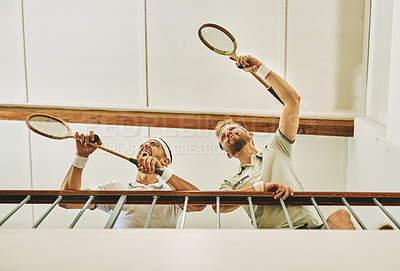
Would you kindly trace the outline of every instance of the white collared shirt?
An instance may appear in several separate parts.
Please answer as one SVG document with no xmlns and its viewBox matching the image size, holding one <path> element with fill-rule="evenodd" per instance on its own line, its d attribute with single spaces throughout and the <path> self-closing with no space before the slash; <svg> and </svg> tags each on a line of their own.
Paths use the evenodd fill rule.
<svg viewBox="0 0 400 271">
<path fill-rule="evenodd" d="M 131 205 L 125 204 L 113 228 L 143 228 L 149 212 L 151 208 L 151 205 L 142 205 L 144 204 Z M 149 223 L 149 228 L 176 228 L 179 217 L 182 212 L 181 208 L 177 205 L 156 205 Z M 94 190 L 130 190 L 145 191 L 154 190 L 173 191 L 166 183 L 159 180 L 157 183 L 147 185 L 139 183 L 136 180 L 129 183 L 122 183 L 117 181 L 113 181 L 105 184 L 98 185 Z M 111 214 L 116 204 L 99 204 L 97 208 Z"/>
</svg>

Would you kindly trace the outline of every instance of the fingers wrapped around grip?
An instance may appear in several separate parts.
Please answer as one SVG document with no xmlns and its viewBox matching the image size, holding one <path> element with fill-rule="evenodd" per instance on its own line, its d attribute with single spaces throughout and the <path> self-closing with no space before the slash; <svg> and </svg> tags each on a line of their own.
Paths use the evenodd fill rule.
<svg viewBox="0 0 400 271">
<path fill-rule="evenodd" d="M 96 150 L 96 147 L 90 145 L 89 143 L 94 143 L 97 145 L 102 145 L 102 142 L 100 138 L 92 131 L 87 135 L 83 134 L 79 134 L 78 132 L 75 133 L 76 143 L 77 154 L 80 156 L 84 157 L 88 157 L 90 154 Z"/>
<path fill-rule="evenodd" d="M 250 55 L 246 55 L 244 56 L 239 56 L 237 59 L 230 57 L 230 59 L 236 61 L 236 66 L 241 69 L 242 69 L 247 72 L 254 72 L 255 74 L 262 64 L 262 62 L 255 58 Z"/>
<path fill-rule="evenodd" d="M 161 168 L 163 167 L 159 160 L 155 157 L 151 156 L 147 156 L 143 157 L 142 156 L 138 156 L 137 159 L 138 167 L 138 171 L 145 174 L 151 174 L 155 173 L 155 171 L 156 167 Z"/>
</svg>

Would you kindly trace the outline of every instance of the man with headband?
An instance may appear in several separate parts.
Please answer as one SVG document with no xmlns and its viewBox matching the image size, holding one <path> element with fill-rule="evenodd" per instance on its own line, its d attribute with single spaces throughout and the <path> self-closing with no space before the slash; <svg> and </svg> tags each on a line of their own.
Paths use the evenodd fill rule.
<svg viewBox="0 0 400 271">
<path fill-rule="evenodd" d="M 275 192 L 275 199 L 281 196 L 284 200 L 289 196 L 294 195 L 294 191 L 303 191 L 303 188 L 294 170 L 292 159 L 292 151 L 299 124 L 300 97 L 290 85 L 270 68 L 252 56 L 240 56 L 236 63 L 238 67 L 242 66 L 246 72 L 255 72 L 269 82 L 284 104 L 281 114 L 278 129 L 266 145 L 259 151 L 255 146 L 253 140 L 254 135 L 243 127 L 229 118 L 218 123 L 215 130 L 220 146 L 227 154 L 228 158 L 237 158 L 240 162 L 239 173 L 225 180 L 220 186 L 220 190 L 229 191 L 264 191 Z M 289 226 L 281 206 L 259 205 L 254 208 L 258 228 L 288 228 Z M 308 208 L 303 206 L 288 206 L 288 212 L 294 227 L 304 229 L 319 229 L 324 227 L 318 223 Z M 346 210 L 338 210 L 330 216 L 327 220 L 332 229 L 355 229 L 349 214 Z M 240 205 L 221 205 L 220 212 L 229 212 L 237 209 Z M 242 206 L 251 219 L 249 206 Z"/>
<path fill-rule="evenodd" d="M 148 138 L 140 147 L 137 154 L 138 172 L 135 179 L 129 183 L 122 183 L 117 181 L 113 181 L 105 184 L 98 185 L 94 190 L 123 190 L 146 191 L 150 190 L 163 191 L 198 190 L 198 188 L 175 175 L 166 167 L 172 163 L 172 154 L 166 142 L 160 138 Z M 76 133 L 76 137 L 81 139 L 76 141 L 76 146 L 77 152 L 72 164 L 61 186 L 61 190 L 80 190 L 82 172 L 90 154 L 97 149 L 88 144 L 90 140 L 94 140 L 94 133 L 91 131 L 89 135 L 85 135 Z M 113 228 L 143 228 L 148 214 L 150 210 L 150 205 L 124 205 L 123 209 L 116 222 Z M 153 228 L 176 228 L 178 219 L 182 211 L 182 207 L 177 205 L 156 205 L 153 211 L 148 227 Z M 116 205 L 106 204 L 100 204 L 98 205 L 90 204 L 89 209 L 100 209 L 110 214 Z M 187 211 L 200 211 L 205 208 L 205 205 L 188 205 Z M 82 208 L 83 205 L 71 204 L 60 204 L 61 207 L 68 209 Z M 164 172 L 161 177 L 155 174 L 155 167 L 164 168 Z M 101 139 L 96 144 L 102 145 Z"/>
</svg>

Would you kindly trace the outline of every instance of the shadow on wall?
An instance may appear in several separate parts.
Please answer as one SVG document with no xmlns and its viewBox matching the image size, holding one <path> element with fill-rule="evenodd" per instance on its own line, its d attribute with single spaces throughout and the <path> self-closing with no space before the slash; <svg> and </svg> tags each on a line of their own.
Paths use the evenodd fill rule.
<svg viewBox="0 0 400 271">
<path fill-rule="evenodd" d="M 338 25 L 336 29 L 337 52 L 336 53 L 337 64 L 336 65 L 337 69 L 335 78 L 337 78 L 336 87 L 336 93 L 335 108 L 339 110 L 353 110 L 356 105 L 357 94 L 357 89 L 359 89 L 364 77 L 362 73 L 363 55 L 363 50 L 353 50 L 356 48 L 363 48 L 364 13 L 365 7 L 364 0 L 350 1 L 344 0 L 340 0 L 338 4 Z"/>
</svg>

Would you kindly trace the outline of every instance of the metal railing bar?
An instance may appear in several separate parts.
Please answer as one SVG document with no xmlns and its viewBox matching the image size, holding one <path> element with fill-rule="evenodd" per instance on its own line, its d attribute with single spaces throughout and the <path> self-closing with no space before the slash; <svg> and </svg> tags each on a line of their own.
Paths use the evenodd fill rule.
<svg viewBox="0 0 400 271">
<path fill-rule="evenodd" d="M 17 206 L 6 215 L 0 222 L 0 227 L 14 214 L 27 202 L 30 200 L 31 196 L 29 194 L 24 200 L 20 202 L 18 206 Z"/>
<path fill-rule="evenodd" d="M 216 197 L 216 201 L 217 217 L 217 229 L 220 229 L 220 197 L 218 196 Z"/>
<path fill-rule="evenodd" d="M 69 227 L 69 228 L 73 228 L 76 224 L 83 214 L 95 197 L 94 195 L 91 195 L 88 200 L 78 214 L 73 221 Z"/>
<path fill-rule="evenodd" d="M 150 221 L 150 219 L 154 210 L 154 208 L 158 198 L 158 196 L 153 196 L 153 200 L 151 208 L 148 215 L 145 223 L 144 228 L 148 228 L 149 223 Z"/>
<path fill-rule="evenodd" d="M 32 227 L 33 228 L 37 228 L 48 215 L 62 199 L 62 195 L 58 196 L 56 200 L 54 202 L 48 209 L 38 220 Z"/>
<path fill-rule="evenodd" d="M 118 218 L 120 213 L 121 213 L 122 208 L 124 205 L 127 199 L 127 195 L 121 195 L 115 207 L 114 208 L 112 215 L 109 218 L 104 228 L 106 229 L 110 229 L 114 227 L 115 223 Z"/>
<path fill-rule="evenodd" d="M 361 220 L 355 212 L 351 207 L 347 201 L 346 198 L 342 197 L 342 201 L 353 216 L 364 231 L 365 230 L 367 229 L 363 222 Z"/>
<path fill-rule="evenodd" d="M 257 229 L 257 224 L 256 220 L 253 206 L 251 197 L 247 197 L 248 203 L 249 201 L 249 206 L 251 214 L 253 225 L 254 228 Z"/>
<path fill-rule="evenodd" d="M 31 195 L 31 200 L 26 204 L 52 204 L 55 198 L 62 194 L 64 204 L 85 204 L 89 196 L 95 195 L 96 199 L 91 203 L 102 204 L 115 204 L 121 195 L 127 195 L 129 200 L 124 204 L 151 204 L 153 195 L 159 196 L 158 202 L 173 204 L 182 204 L 185 196 L 189 196 L 191 204 L 200 204 L 215 205 L 215 200 L 218 195 L 224 204 L 239 205 L 248 205 L 247 197 L 251 196 L 253 205 L 280 205 L 279 201 L 273 199 L 273 192 L 267 192 L 263 194 L 255 192 L 221 191 L 134 191 L 130 190 L 114 191 L 85 190 L 73 191 L 47 190 L 0 190 L 0 204 L 19 204 L 27 195 Z M 319 206 L 332 206 L 343 205 L 341 198 L 343 197 L 354 206 L 377 206 L 372 200 L 375 196 L 385 206 L 400 206 L 400 193 L 366 192 L 298 192 L 293 196 L 288 198 L 285 202 L 286 206 L 299 205 L 313 205 L 309 197 L 314 197 L 317 201 Z"/>
<path fill-rule="evenodd" d="M 280 202 L 285 215 L 290 229 L 294 229 L 292 222 L 289 215 L 283 199 L 280 196 L 279 198 Z"/>
<path fill-rule="evenodd" d="M 317 203 L 314 197 L 311 197 L 311 201 L 313 204 L 324 225 L 328 230 L 332 230 L 331 229 L 329 225 L 326 220 L 317 204 Z"/>
<path fill-rule="evenodd" d="M 382 204 L 375 198 L 373 198 L 374 203 L 380 208 L 391 221 L 395 224 L 398 229 L 400 229 L 400 224 L 390 213 L 386 208 L 384 208 Z"/>
<path fill-rule="evenodd" d="M 183 211 L 181 224 L 180 229 L 184 229 L 185 222 L 186 216 L 187 207 L 189 198 L 188 196 L 185 196 L 184 206 Z"/>
</svg>

